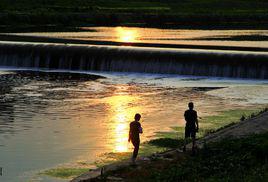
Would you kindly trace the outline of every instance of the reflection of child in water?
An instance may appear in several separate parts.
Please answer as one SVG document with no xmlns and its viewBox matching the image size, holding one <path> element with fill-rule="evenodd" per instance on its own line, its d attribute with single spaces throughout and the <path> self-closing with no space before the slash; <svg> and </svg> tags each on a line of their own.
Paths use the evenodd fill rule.
<svg viewBox="0 0 268 182">
<path fill-rule="evenodd" d="M 132 157 L 132 161 L 134 164 L 137 157 L 140 143 L 140 139 L 139 134 L 144 132 L 143 131 L 143 130 L 139 121 L 140 121 L 141 115 L 137 113 L 134 118 L 135 120 L 130 123 L 130 127 L 129 134 L 128 142 L 130 142 L 131 141 L 134 147 L 134 149 Z"/>
</svg>

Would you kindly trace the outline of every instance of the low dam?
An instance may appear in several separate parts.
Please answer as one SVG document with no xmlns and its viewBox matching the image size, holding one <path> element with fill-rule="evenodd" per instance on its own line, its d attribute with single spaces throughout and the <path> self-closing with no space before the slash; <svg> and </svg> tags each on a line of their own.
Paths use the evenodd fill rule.
<svg viewBox="0 0 268 182">
<path fill-rule="evenodd" d="M 114 46 L 95 46 L 75 45 L 27 43 L 0 43 L 0 67 L 23 68 L 31 68 L 68 70 L 91 71 L 131 72 L 169 74 L 201 76 L 224 77 L 244 78 L 263 79 L 268 79 L 268 53 L 264 52 L 231 51 L 209 50 L 203 50 L 155 48 L 118 47 Z"/>
</svg>

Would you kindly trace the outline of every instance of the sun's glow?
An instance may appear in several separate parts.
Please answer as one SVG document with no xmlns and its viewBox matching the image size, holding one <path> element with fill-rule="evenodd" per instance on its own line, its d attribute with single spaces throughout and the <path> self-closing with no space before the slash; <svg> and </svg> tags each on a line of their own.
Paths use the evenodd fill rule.
<svg viewBox="0 0 268 182">
<path fill-rule="evenodd" d="M 118 39 L 118 41 L 123 42 L 136 42 L 137 40 L 138 34 L 137 30 L 121 27 L 117 27 L 116 30 L 117 35 Z"/>
<path fill-rule="evenodd" d="M 137 107 L 133 106 L 133 103 L 137 102 L 139 98 L 136 96 L 129 95 L 125 95 L 119 92 L 116 92 L 116 95 L 109 97 L 108 102 L 110 106 L 112 116 L 111 123 L 112 123 L 111 128 L 112 126 L 111 134 L 111 138 L 114 142 L 114 152 L 127 152 L 128 150 L 128 137 L 129 125 L 130 121 L 132 121 L 135 114 L 140 109 Z M 120 90 L 126 88 L 119 88 Z"/>
</svg>

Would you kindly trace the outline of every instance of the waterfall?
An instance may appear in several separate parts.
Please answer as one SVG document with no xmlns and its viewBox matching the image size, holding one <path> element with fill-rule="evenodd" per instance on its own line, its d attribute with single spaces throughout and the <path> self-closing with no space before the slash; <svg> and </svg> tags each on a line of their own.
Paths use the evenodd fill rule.
<svg viewBox="0 0 268 182">
<path fill-rule="evenodd" d="M 143 48 L 111 46 L 92 46 L 76 45 L 20 43 L 0 43 L 0 67 L 33 68 L 58 69 L 87 71 L 104 71 L 154 73 L 173 74 L 186 75 L 205 76 L 226 77 L 247 78 L 268 79 L 268 53 L 264 52 L 231 51 L 209 50 L 174 49 L 162 48 Z"/>
</svg>

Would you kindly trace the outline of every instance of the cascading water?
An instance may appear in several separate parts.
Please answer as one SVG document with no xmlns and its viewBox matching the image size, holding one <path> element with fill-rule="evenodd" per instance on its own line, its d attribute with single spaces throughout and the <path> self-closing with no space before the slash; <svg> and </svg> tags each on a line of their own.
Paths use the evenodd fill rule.
<svg viewBox="0 0 268 182">
<path fill-rule="evenodd" d="M 0 66 L 5 67 L 30 68 L 60 69 L 69 70 L 111 71 L 124 72 L 159 73 L 186 75 L 225 77 L 268 79 L 268 53 L 262 52 L 225 51 L 178 49 L 145 48 L 102 46 L 88 46 L 68 45 L 44 44 L 0 43 Z"/>
</svg>

